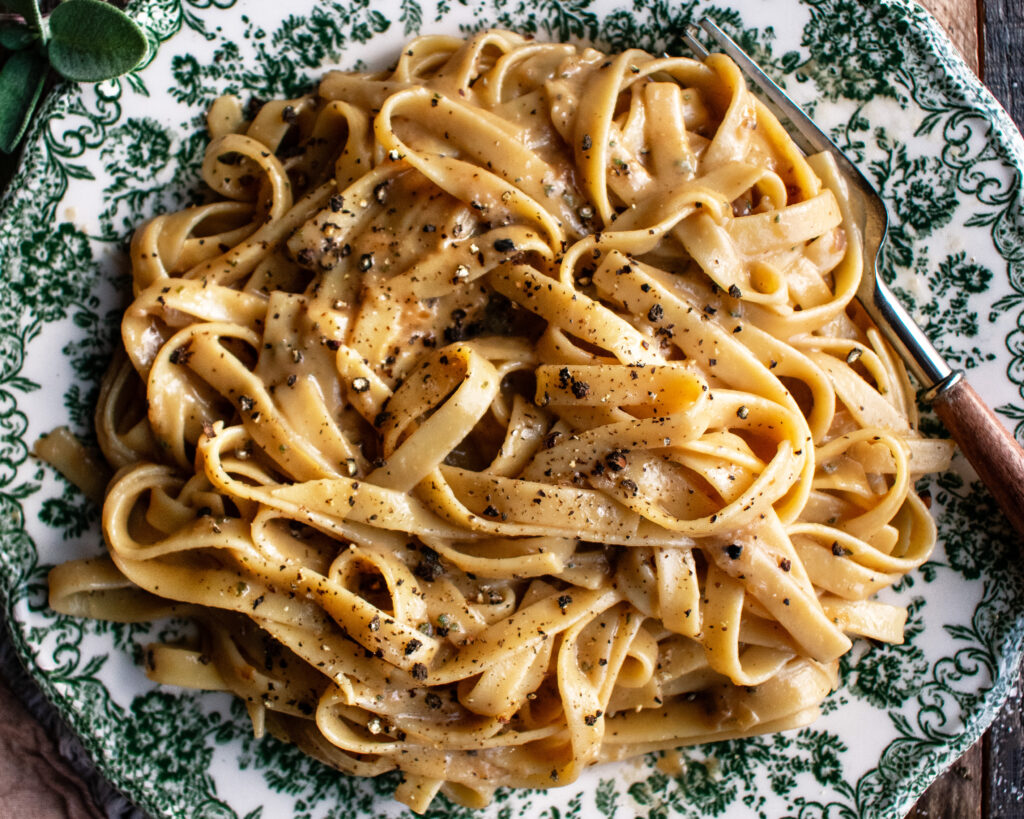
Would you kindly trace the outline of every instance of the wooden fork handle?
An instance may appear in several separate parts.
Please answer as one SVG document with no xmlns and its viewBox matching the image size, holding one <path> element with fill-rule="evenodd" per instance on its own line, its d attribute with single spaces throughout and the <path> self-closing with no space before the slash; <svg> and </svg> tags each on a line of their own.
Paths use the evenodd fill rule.
<svg viewBox="0 0 1024 819">
<path fill-rule="evenodd" d="M 965 456 L 994 497 L 1010 522 L 1020 535 L 1024 535 L 1024 451 L 1012 435 L 964 378 L 960 378 L 948 387 L 940 391 L 933 401 L 934 409 L 954 438 Z"/>
</svg>

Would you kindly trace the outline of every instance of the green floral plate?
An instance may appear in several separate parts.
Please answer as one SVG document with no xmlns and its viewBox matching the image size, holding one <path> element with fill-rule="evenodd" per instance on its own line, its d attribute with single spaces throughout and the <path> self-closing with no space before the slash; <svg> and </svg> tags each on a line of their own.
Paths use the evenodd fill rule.
<svg viewBox="0 0 1024 819">
<path fill-rule="evenodd" d="M 273 739 L 253 740 L 245 714 L 228 697 L 170 690 L 150 684 L 138 663 L 141 646 L 181 625 L 123 626 L 56 616 L 45 606 L 48 567 L 101 549 L 96 508 L 27 452 L 39 435 L 63 423 L 88 439 L 97 385 L 117 333 L 128 234 L 142 218 L 186 204 L 198 189 L 203 111 L 218 93 L 267 98 L 307 90 L 324 65 L 384 65 L 407 37 L 419 32 L 466 32 L 495 24 L 546 38 L 591 40 L 608 47 L 686 53 L 680 36 L 687 20 L 709 13 L 808 106 L 876 183 L 895 219 L 882 271 L 950 361 L 968 370 L 976 387 L 1007 423 L 1024 432 L 1024 230 L 1021 186 L 1024 145 L 1009 120 L 954 52 L 933 20 L 908 0 L 870 4 L 849 0 L 728 0 L 723 4 L 634 0 L 626 10 L 611 0 L 411 0 L 391 3 L 291 1 L 285 17 L 277 3 L 227 0 L 144 0 L 130 8 L 151 38 L 153 57 L 147 66 L 123 80 L 54 92 L 30 137 L 21 168 L 2 204 L 0 236 L 0 589 L 14 651 L 108 780 L 153 816 L 249 817 L 377 817 L 401 812 L 389 798 L 395 777 L 362 782 L 335 773 Z M 595 769 L 574 785 L 552 792 L 500 792 L 485 816 L 576 817 L 899 817 L 940 771 L 966 749 L 990 723 L 1011 684 L 1024 639 L 1024 576 L 1013 536 L 965 464 L 958 462 L 929 486 L 941 539 L 933 559 L 887 595 L 910 608 L 907 641 L 898 646 L 860 644 L 842 663 L 843 687 L 828 699 L 823 720 L 795 733 L 722 743 L 686 751 L 681 773 L 665 774 L 650 759 Z M 438 800 L 430 816 L 453 817 L 471 813 Z"/>
</svg>

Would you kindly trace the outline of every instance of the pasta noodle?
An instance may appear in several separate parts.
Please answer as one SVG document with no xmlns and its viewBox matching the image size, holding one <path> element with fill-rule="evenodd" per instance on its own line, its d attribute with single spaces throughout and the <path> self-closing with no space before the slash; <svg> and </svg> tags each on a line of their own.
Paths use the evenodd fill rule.
<svg viewBox="0 0 1024 819">
<path fill-rule="evenodd" d="M 99 442 L 115 474 L 105 493 L 102 521 L 110 555 L 58 566 L 50 575 L 51 605 L 60 612 L 127 621 L 186 614 L 203 626 L 194 644 L 150 646 L 147 673 L 159 683 L 233 692 L 245 702 L 256 732 L 282 736 L 342 771 L 366 777 L 400 768 L 399 800 L 422 812 L 439 790 L 467 806 L 484 806 L 497 786 L 546 788 L 572 782 L 586 766 L 677 746 L 799 727 L 815 718 L 854 636 L 901 642 L 906 611 L 872 598 L 929 557 L 937 532 L 913 481 L 948 464 L 950 445 L 919 434 L 913 392 L 901 365 L 853 299 L 862 268 L 861 247 L 842 181 L 828 155 L 805 157 L 721 54 L 702 61 L 534 42 L 501 30 L 467 39 L 428 35 L 409 42 L 393 69 L 379 73 L 328 72 L 312 96 L 266 103 L 249 119 L 238 98 L 220 98 L 209 113 L 204 179 L 215 194 L 209 203 L 150 219 L 132 240 L 133 299 L 123 318 L 124 350 L 107 376 L 96 417 Z"/>
</svg>

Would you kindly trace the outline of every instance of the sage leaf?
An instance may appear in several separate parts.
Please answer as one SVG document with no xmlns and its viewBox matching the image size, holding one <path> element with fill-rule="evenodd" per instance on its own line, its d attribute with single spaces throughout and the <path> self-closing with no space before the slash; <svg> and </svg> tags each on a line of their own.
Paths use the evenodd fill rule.
<svg viewBox="0 0 1024 819">
<path fill-rule="evenodd" d="M 96 82 L 113 78 L 132 70 L 146 57 L 148 46 L 145 36 L 139 27 L 122 11 L 100 0 L 67 0 L 55 8 L 49 16 L 50 39 L 47 48 L 51 65 L 63 76 L 73 81 Z"/>
<path fill-rule="evenodd" d="M 0 26 L 0 46 L 11 51 L 19 51 L 28 47 L 38 38 L 38 34 L 29 27 L 23 23 L 14 21 L 1 21 Z"/>
<path fill-rule="evenodd" d="M 45 57 L 34 51 L 17 51 L 11 55 L 0 70 L 0 150 L 9 154 L 15 148 L 25 131 L 42 92 L 47 72 L 47 66 Z"/>
</svg>

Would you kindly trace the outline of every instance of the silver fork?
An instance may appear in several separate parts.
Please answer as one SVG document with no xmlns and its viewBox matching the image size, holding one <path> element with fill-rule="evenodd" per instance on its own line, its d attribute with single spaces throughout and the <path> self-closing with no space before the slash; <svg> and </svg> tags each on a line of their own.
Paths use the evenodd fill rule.
<svg viewBox="0 0 1024 819">
<path fill-rule="evenodd" d="M 951 368 L 878 274 L 878 256 L 885 240 L 889 220 L 885 203 L 858 168 L 779 86 L 775 84 L 743 50 L 711 20 L 705 17 L 696 25 L 689 25 L 683 39 L 702 60 L 709 54 L 696 37 L 703 29 L 753 82 L 755 94 L 758 90 L 763 101 L 791 122 L 790 136 L 806 153 L 831 152 L 850 187 L 850 204 L 863 236 L 865 267 L 857 292 L 858 300 L 923 388 L 922 400 L 930 403 L 1019 534 L 1024 535 L 1024 451 L 964 377 L 963 371 Z"/>
</svg>

